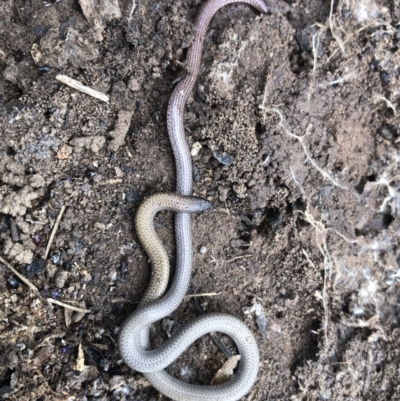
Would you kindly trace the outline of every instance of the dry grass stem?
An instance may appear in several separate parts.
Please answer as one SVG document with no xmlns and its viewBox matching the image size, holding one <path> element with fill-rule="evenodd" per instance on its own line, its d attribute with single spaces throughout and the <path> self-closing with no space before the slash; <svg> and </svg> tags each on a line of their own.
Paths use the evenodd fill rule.
<svg viewBox="0 0 400 401">
<path fill-rule="evenodd" d="M 85 309 L 69 305 L 60 301 L 51 298 L 47 298 L 47 300 L 50 304 L 54 304 L 65 308 L 76 312 L 85 313 L 91 313 L 92 311 L 88 309 Z"/>
<path fill-rule="evenodd" d="M 247 254 L 239 256 L 238 256 L 234 258 L 230 259 L 225 262 L 229 263 L 232 262 L 236 260 L 242 259 L 248 257 L 254 256 L 254 254 Z"/>
<path fill-rule="evenodd" d="M 199 297 L 203 297 L 206 296 L 210 297 L 219 295 L 222 293 L 218 293 L 212 292 L 211 293 L 207 293 L 193 294 L 187 295 L 183 298 L 188 299 Z"/>
<path fill-rule="evenodd" d="M 67 76 L 59 74 L 56 77 L 57 80 L 75 89 L 88 95 L 98 99 L 107 103 L 109 103 L 109 96 L 106 95 L 98 91 L 88 87 L 84 85 L 80 82 Z"/>
<path fill-rule="evenodd" d="M 41 298 L 38 288 L 26 278 L 15 269 L 6 261 L 0 256 L 0 262 L 6 266 L 9 270 L 23 282 L 28 286 Z"/>
<path fill-rule="evenodd" d="M 118 184 L 123 182 L 124 181 L 120 178 L 115 178 L 117 179 L 110 179 L 106 181 L 102 182 L 97 183 L 100 185 L 113 185 Z"/>
<path fill-rule="evenodd" d="M 45 254 L 44 259 L 48 259 L 47 258 L 50 248 L 55 236 L 57 230 L 62 217 L 65 211 L 66 207 L 67 206 L 63 205 L 60 211 L 56 221 L 53 228 L 48 244 L 46 250 Z"/>
</svg>

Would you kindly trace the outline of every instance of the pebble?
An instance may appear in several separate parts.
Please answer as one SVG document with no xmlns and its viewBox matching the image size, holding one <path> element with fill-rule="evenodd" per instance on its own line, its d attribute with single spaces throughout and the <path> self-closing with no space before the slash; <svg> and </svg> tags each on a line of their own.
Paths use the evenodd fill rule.
<svg viewBox="0 0 400 401">
<path fill-rule="evenodd" d="M 19 287 L 20 283 L 18 279 L 13 276 L 9 276 L 7 280 L 7 287 L 10 289 L 17 289 Z"/>
<path fill-rule="evenodd" d="M 67 279 L 69 274 L 68 271 L 59 269 L 56 274 L 55 279 L 55 286 L 58 288 L 63 288 Z"/>
<path fill-rule="evenodd" d="M 213 150 L 212 152 L 213 156 L 217 161 L 226 166 L 231 166 L 233 163 L 233 157 L 228 154 L 222 152 L 218 150 Z"/>
<path fill-rule="evenodd" d="M 42 74 L 43 74 L 47 73 L 51 71 L 51 67 L 47 66 L 48 65 L 44 65 L 40 67 L 39 66 L 38 71 Z"/>
<path fill-rule="evenodd" d="M 392 140 L 393 138 L 393 134 L 387 127 L 383 126 L 381 127 L 380 127 L 378 131 L 379 133 L 384 139 L 388 140 Z"/>
<path fill-rule="evenodd" d="M 192 172 L 193 180 L 196 184 L 197 183 L 199 182 L 201 177 L 200 178 L 200 173 L 197 167 L 193 164 L 192 167 Z"/>
<path fill-rule="evenodd" d="M 199 250 L 200 255 L 201 254 L 205 254 L 207 251 L 207 247 L 203 246 L 201 246 Z"/>
<path fill-rule="evenodd" d="M 73 149 L 72 147 L 66 144 L 62 144 L 64 145 L 61 145 L 57 152 L 57 156 L 56 157 L 60 160 L 64 160 L 69 158 L 69 157 L 72 153 Z"/>
<path fill-rule="evenodd" d="M 197 156 L 202 147 L 202 145 L 198 142 L 194 142 L 196 143 L 193 143 L 191 150 L 191 155 L 193 156 Z"/>
<path fill-rule="evenodd" d="M 51 255 L 51 260 L 53 264 L 58 265 L 62 265 L 62 258 L 60 253 L 56 253 Z"/>
<path fill-rule="evenodd" d="M 46 262 L 42 259 L 35 259 L 32 263 L 27 265 L 25 268 L 26 274 L 28 277 L 32 277 L 44 269 L 46 265 Z"/>
<path fill-rule="evenodd" d="M 389 73 L 385 71 L 381 71 L 380 74 L 380 78 L 382 83 L 384 84 L 388 84 L 389 82 L 389 77 L 390 79 Z"/>
</svg>

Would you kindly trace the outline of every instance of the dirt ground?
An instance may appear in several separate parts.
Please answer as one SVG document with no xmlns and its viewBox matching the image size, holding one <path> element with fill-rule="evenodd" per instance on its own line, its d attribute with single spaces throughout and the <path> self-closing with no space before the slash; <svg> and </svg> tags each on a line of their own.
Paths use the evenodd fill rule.
<svg viewBox="0 0 400 401">
<path fill-rule="evenodd" d="M 245 400 L 400 400 L 400 259 L 398 252 L 400 233 L 400 50 L 400 0 L 299 0 L 283 2 L 267 1 L 271 13 L 262 16 L 245 4 L 228 5 L 217 13 L 207 32 L 200 77 L 185 110 L 186 139 L 193 150 L 195 193 L 212 201 L 212 209 L 192 219 L 195 252 L 190 294 L 215 293 L 211 296 L 186 298 L 179 309 L 153 329 L 155 344 L 165 340 L 172 329 L 202 312 L 222 311 L 239 316 L 254 332 L 262 355 L 258 380 Z M 166 107 L 176 81 L 185 74 L 185 56 L 193 36 L 193 22 L 203 0 L 118 0 L 36 0 L 3 0 L 0 4 L 0 255 L 40 290 L 40 297 L 0 263 L 0 400 L 36 401 L 59 400 L 166 400 L 138 373 L 130 371 L 120 359 L 116 346 L 117 330 L 144 293 L 151 269 L 133 228 L 133 216 L 139 203 L 151 193 L 175 190 L 174 162 L 166 130 Z M 226 359 L 208 335 L 191 346 L 168 370 L 176 376 L 191 383 L 208 384 Z M 154 222 L 174 264 L 173 215 L 162 211 Z M 110 96 L 109 104 L 79 92 L 55 79 L 61 73 Z M 42 301 L 48 298 L 91 311 L 85 314 Z M 54 240 L 50 241 L 52 229 L 65 206 Z M 228 339 L 221 339 L 234 351 Z"/>
</svg>

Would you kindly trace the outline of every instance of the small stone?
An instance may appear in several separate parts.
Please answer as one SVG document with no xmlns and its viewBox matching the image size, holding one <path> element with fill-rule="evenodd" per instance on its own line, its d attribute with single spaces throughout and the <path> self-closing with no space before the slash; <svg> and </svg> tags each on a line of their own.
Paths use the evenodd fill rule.
<svg viewBox="0 0 400 401">
<path fill-rule="evenodd" d="M 16 304 L 18 300 L 18 296 L 15 294 L 14 294 L 10 296 L 10 301 L 15 304 L 15 302 Z"/>
<path fill-rule="evenodd" d="M 53 264 L 57 265 L 61 265 L 62 263 L 62 258 L 60 253 L 56 253 L 51 255 L 51 260 Z"/>
<path fill-rule="evenodd" d="M 388 140 L 392 140 L 393 138 L 393 134 L 387 127 L 383 126 L 381 127 L 380 127 L 378 131 L 379 133 L 384 139 Z"/>
<path fill-rule="evenodd" d="M 16 277 L 12 276 L 9 276 L 7 280 L 7 287 L 10 289 L 17 289 L 19 287 L 20 283 L 20 282 Z"/>
<path fill-rule="evenodd" d="M 226 153 L 224 153 L 218 150 L 213 150 L 212 152 L 213 156 L 217 161 L 226 166 L 231 166 L 233 163 L 233 157 Z"/>
<path fill-rule="evenodd" d="M 197 156 L 202 147 L 202 145 L 198 142 L 194 142 L 196 143 L 193 143 L 191 150 L 191 155 L 193 156 Z"/>
<path fill-rule="evenodd" d="M 136 92 L 140 90 L 140 85 L 137 79 L 133 77 L 132 76 L 129 80 L 128 85 L 129 90 L 133 91 L 131 92 Z"/>
<path fill-rule="evenodd" d="M 38 68 L 39 73 L 43 74 L 47 73 L 51 71 L 51 67 L 50 67 L 46 65 L 42 66 Z"/>
<path fill-rule="evenodd" d="M 39 258 L 34 260 L 33 259 L 32 263 L 28 264 L 25 268 L 26 275 L 29 277 L 32 277 L 46 268 L 46 262 L 42 259 Z"/>
<path fill-rule="evenodd" d="M 200 255 L 201 254 L 205 254 L 207 251 L 207 247 L 203 246 L 201 246 L 199 250 Z"/>
<path fill-rule="evenodd" d="M 85 172 L 86 177 L 90 180 L 94 178 L 96 175 L 96 171 L 89 169 L 88 168 Z"/>
<path fill-rule="evenodd" d="M 389 77 L 390 79 L 389 73 L 385 71 L 381 71 L 380 74 L 380 78 L 382 83 L 384 84 L 388 84 L 389 82 Z"/>
<path fill-rule="evenodd" d="M 193 164 L 192 167 L 192 174 L 193 180 L 196 184 L 197 183 L 199 182 L 201 177 L 200 178 L 200 173 L 197 167 Z"/>
<path fill-rule="evenodd" d="M 69 274 L 68 271 L 59 269 L 56 274 L 55 279 L 55 286 L 58 288 L 63 288 L 67 279 Z"/>
<path fill-rule="evenodd" d="M 68 159 L 71 154 L 73 149 L 72 147 L 67 145 L 68 144 L 65 144 L 61 145 L 57 152 L 57 157 L 59 160 L 63 160 Z"/>
</svg>

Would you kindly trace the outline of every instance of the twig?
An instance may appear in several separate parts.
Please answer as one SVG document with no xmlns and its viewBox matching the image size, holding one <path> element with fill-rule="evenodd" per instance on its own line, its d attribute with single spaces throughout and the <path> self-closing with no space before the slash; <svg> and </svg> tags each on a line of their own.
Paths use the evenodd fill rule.
<svg viewBox="0 0 400 401">
<path fill-rule="evenodd" d="M 233 258 L 226 261 L 228 263 L 232 262 L 236 260 L 242 259 L 248 257 L 254 256 L 254 254 L 246 254 L 244 255 L 238 256 Z"/>
<path fill-rule="evenodd" d="M 9 270 L 23 282 L 28 286 L 41 298 L 40 293 L 37 287 L 21 274 L 6 261 L 0 256 L 0 262 L 6 266 Z"/>
<path fill-rule="evenodd" d="M 128 147 L 126 145 L 125 149 L 129 157 L 132 158 L 133 156 Z"/>
<path fill-rule="evenodd" d="M 121 183 L 123 180 L 121 178 L 118 178 L 114 179 L 110 179 L 106 181 L 102 181 L 97 184 L 101 185 L 113 185 Z"/>
<path fill-rule="evenodd" d="M 103 101 L 107 103 L 109 103 L 109 96 L 106 95 L 98 91 L 88 87 L 84 85 L 80 82 L 67 76 L 59 74 L 56 77 L 57 80 L 71 87 L 88 95 Z"/>
<path fill-rule="evenodd" d="M 128 21 L 131 21 L 132 20 L 132 16 L 137 6 L 136 4 L 136 0 L 133 0 L 131 9 L 128 19 L 127 17 Z"/>
<path fill-rule="evenodd" d="M 20 240 L 17 227 L 14 219 L 12 218 L 10 218 L 10 228 L 12 240 L 14 242 L 18 242 Z"/>
<path fill-rule="evenodd" d="M 62 217 L 64 212 L 65 212 L 66 207 L 67 206 L 63 205 L 60 211 L 56 221 L 53 228 L 48 244 L 46 250 L 45 254 L 44 259 L 48 259 L 47 258 L 50 248 L 55 236 L 57 230 Z"/>
<path fill-rule="evenodd" d="M 44 222 L 36 221 L 29 219 L 24 220 L 32 224 L 36 224 L 43 225 L 47 224 Z"/>
<path fill-rule="evenodd" d="M 69 305 L 60 301 L 51 298 L 47 298 L 47 300 L 50 304 L 54 304 L 65 308 L 70 310 L 82 313 L 91 313 L 92 311 L 88 309 L 85 309 Z"/>
<path fill-rule="evenodd" d="M 313 65 L 313 73 L 315 73 L 317 69 L 318 50 L 320 36 L 317 32 L 316 34 L 314 34 L 312 39 L 313 49 L 313 56 L 314 60 Z"/>
<path fill-rule="evenodd" d="M 219 293 L 211 292 L 213 293 L 207 293 L 193 294 L 187 295 L 183 298 L 187 299 L 199 297 L 208 296 L 216 296 L 221 294 Z"/>
</svg>

